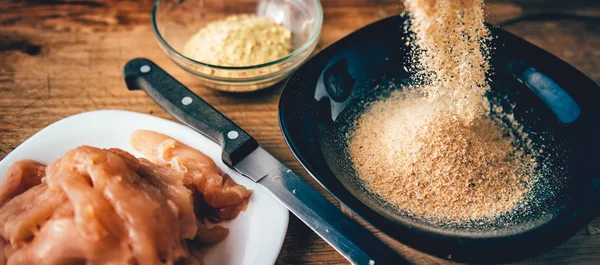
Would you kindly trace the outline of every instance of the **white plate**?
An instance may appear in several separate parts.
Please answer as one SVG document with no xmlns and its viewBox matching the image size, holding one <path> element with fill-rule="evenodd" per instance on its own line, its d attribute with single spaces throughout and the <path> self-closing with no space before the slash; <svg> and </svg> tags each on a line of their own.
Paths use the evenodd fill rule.
<svg viewBox="0 0 600 265">
<path fill-rule="evenodd" d="M 253 191 L 250 201 L 246 210 L 233 220 L 222 223 L 231 230 L 227 238 L 210 249 L 204 260 L 205 264 L 232 265 L 257 265 L 274 264 L 282 246 L 287 229 L 289 214 L 287 210 L 263 188 L 224 165 L 221 160 L 221 147 L 202 135 L 187 127 L 170 121 L 148 115 L 125 111 L 113 110 L 103 110 L 84 113 L 72 116 L 59 121 L 43 129 L 24 142 L 0 162 L 0 181 L 7 169 L 14 161 L 24 159 L 32 159 L 47 164 L 60 157 L 66 152 L 81 145 L 87 145 L 102 148 L 108 148 L 113 147 L 125 150 L 137 156 L 142 156 L 133 150 L 129 144 L 129 138 L 133 131 L 140 129 L 153 130 L 167 135 L 201 151 L 213 159 L 222 170 L 228 174 L 238 183 Z"/>
</svg>

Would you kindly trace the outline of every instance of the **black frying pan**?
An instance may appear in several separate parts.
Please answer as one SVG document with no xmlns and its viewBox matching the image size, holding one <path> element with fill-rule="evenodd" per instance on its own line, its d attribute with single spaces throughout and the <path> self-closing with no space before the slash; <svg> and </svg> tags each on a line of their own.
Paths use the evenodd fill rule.
<svg viewBox="0 0 600 265">
<path fill-rule="evenodd" d="M 441 225 L 407 214 L 384 203 L 376 196 L 369 194 L 356 178 L 345 149 L 344 133 L 351 129 L 352 122 L 361 111 L 364 104 L 392 90 L 388 83 L 407 83 L 411 74 L 403 67 L 409 65 L 409 48 L 404 45 L 403 16 L 393 16 L 370 25 L 351 34 L 317 54 L 300 68 L 286 84 L 279 105 L 279 116 L 282 132 L 293 153 L 309 173 L 335 197 L 362 218 L 396 239 L 422 251 L 453 260 L 471 262 L 505 262 L 532 256 L 559 244 L 574 234 L 596 216 L 600 201 L 599 191 L 600 179 L 597 168 L 600 163 L 600 125 L 600 103 L 600 89 L 597 84 L 568 64 L 535 46 L 501 29 L 492 27 L 493 45 L 497 48 L 492 59 L 491 91 L 487 95 L 490 100 L 505 107 L 515 103 L 514 115 L 533 136 L 533 141 L 547 144 L 546 153 L 560 154 L 546 157 L 551 160 L 552 173 L 532 189 L 537 201 L 530 209 L 522 209 L 508 215 L 498 217 L 500 222 L 480 225 L 476 222 L 458 225 Z M 372 89 L 378 85 L 386 89 Z M 503 217 L 511 222 L 501 222 Z"/>
</svg>

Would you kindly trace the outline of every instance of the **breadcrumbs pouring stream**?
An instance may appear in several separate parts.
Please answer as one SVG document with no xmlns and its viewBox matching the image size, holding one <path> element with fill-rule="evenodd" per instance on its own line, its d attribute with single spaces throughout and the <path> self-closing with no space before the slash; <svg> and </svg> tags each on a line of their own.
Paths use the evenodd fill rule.
<svg viewBox="0 0 600 265">
<path fill-rule="evenodd" d="M 424 85 L 417 87 L 406 87 L 367 105 L 365 110 L 355 122 L 353 130 L 348 136 L 348 152 L 358 176 L 371 192 L 403 211 L 427 218 L 452 222 L 486 219 L 491 219 L 503 213 L 509 212 L 525 202 L 525 195 L 536 179 L 534 151 L 529 144 L 517 148 L 514 144 L 518 140 L 525 143 L 531 142 L 522 131 L 512 132 L 498 118 L 489 116 L 491 105 L 484 96 L 489 89 L 486 78 L 488 70 L 488 32 L 484 24 L 483 0 L 452 1 L 448 0 L 405 0 L 411 16 L 410 30 L 414 33 L 408 45 L 414 45 L 413 64 L 417 73 L 414 82 Z M 513 118 L 512 127 L 521 127 Z"/>
</svg>

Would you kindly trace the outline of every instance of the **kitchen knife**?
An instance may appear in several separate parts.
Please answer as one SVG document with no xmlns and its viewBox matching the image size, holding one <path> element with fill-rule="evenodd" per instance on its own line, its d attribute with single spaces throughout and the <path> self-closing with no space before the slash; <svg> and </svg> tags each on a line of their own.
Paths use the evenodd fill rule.
<svg viewBox="0 0 600 265">
<path fill-rule="evenodd" d="M 354 220 L 347 216 L 278 160 L 258 145 L 257 141 L 239 127 L 152 62 L 141 57 L 130 61 L 125 65 L 123 74 L 129 90 L 143 90 L 160 106 L 175 118 L 220 144 L 223 148 L 222 159 L 226 165 L 233 168 L 243 175 L 258 183 L 282 203 L 294 214 L 349 261 L 355 264 L 367 265 L 384 264 L 399 264 L 408 263 L 403 257 L 368 231 Z"/>
</svg>

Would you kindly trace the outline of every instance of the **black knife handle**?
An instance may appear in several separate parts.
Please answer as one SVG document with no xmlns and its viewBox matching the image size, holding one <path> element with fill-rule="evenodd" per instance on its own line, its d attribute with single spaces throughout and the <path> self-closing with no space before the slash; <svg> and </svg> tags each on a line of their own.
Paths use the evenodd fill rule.
<svg viewBox="0 0 600 265">
<path fill-rule="evenodd" d="M 233 166 L 258 146 L 257 141 L 234 123 L 151 61 L 143 58 L 137 58 L 127 62 L 122 73 L 129 90 L 143 90 L 161 107 L 171 115 L 221 145 L 223 149 L 222 159 L 229 167 Z"/>
</svg>

